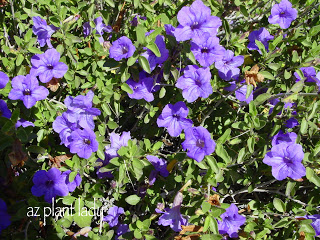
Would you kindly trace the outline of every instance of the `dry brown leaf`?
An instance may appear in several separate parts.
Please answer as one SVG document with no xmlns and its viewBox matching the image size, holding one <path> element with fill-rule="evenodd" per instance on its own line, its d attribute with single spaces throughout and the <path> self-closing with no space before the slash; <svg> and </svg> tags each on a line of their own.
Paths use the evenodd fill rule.
<svg viewBox="0 0 320 240">
<path fill-rule="evenodd" d="M 49 155 L 49 159 L 50 161 L 51 167 L 60 168 L 61 166 L 61 162 L 65 162 L 67 159 L 71 159 L 73 155 L 69 154 L 65 154 L 67 155 L 63 155 L 57 156 L 53 158 L 53 157 Z"/>
<path fill-rule="evenodd" d="M 177 240 L 196 240 L 200 238 L 200 234 L 190 234 L 192 235 L 184 236 L 184 237 L 180 235 L 175 237 L 174 239 Z"/>
<path fill-rule="evenodd" d="M 187 232 L 203 232 L 203 227 L 201 226 L 192 225 L 184 226 L 182 224 L 181 228 L 182 226 L 182 229 L 179 234 L 182 235 L 186 233 Z"/>
<path fill-rule="evenodd" d="M 52 92 L 56 92 L 58 89 L 59 88 L 61 79 L 53 78 L 48 82 L 46 83 L 46 87 L 50 89 Z"/>
<path fill-rule="evenodd" d="M 26 153 L 22 151 L 22 148 L 21 141 L 18 139 L 17 138 L 13 144 L 12 148 L 12 152 L 8 154 L 8 156 L 12 165 L 14 166 L 18 166 L 20 167 L 24 165 L 25 161 L 27 161 L 28 157 Z"/>
<path fill-rule="evenodd" d="M 298 179 L 294 179 L 294 181 L 301 182 L 305 181 L 302 179 L 304 178 L 300 178 Z"/>
<path fill-rule="evenodd" d="M 300 237 L 299 238 L 298 240 L 305 240 L 305 234 L 302 230 L 302 232 L 299 232 Z"/>
<path fill-rule="evenodd" d="M 217 194 L 215 194 L 209 197 L 209 201 L 208 201 L 211 205 L 216 206 L 220 206 L 220 201 L 219 203 L 220 196 Z"/>
<path fill-rule="evenodd" d="M 0 0 L 0 7 L 3 7 L 7 4 L 9 3 L 5 0 Z"/>
<path fill-rule="evenodd" d="M 255 88 L 257 85 L 256 83 L 259 82 L 263 82 L 264 78 L 265 77 L 261 74 L 257 72 L 259 72 L 259 68 L 257 64 L 253 66 L 250 71 L 245 71 L 245 78 L 247 85 L 251 84 L 254 85 Z"/>
</svg>

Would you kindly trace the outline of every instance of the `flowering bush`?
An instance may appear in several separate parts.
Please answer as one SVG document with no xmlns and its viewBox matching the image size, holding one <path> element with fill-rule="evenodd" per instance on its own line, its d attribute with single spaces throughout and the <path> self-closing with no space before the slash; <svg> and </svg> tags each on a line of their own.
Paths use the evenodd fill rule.
<svg viewBox="0 0 320 240">
<path fill-rule="evenodd" d="M 129 0 L 123 1 L 6 0 L 0 2 L 0 97 L 0 164 L 0 239 L 180 239 L 313 239 L 320 234 L 319 190 L 320 186 L 320 99 L 320 3 L 314 0 L 239 1 L 220 0 L 170 1 L 166 0 L 146 1 Z"/>
</svg>

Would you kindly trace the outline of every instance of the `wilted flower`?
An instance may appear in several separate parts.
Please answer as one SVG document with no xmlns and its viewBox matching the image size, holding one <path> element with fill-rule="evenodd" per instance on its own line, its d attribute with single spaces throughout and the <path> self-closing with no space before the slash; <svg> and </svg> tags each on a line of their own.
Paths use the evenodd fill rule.
<svg viewBox="0 0 320 240">
<path fill-rule="evenodd" d="M 250 71 L 245 71 L 245 80 L 247 84 L 247 85 L 251 84 L 255 87 L 257 87 L 257 82 L 263 82 L 264 78 L 264 76 L 263 75 L 259 73 L 259 68 L 257 64 L 250 69 Z"/>
<path fill-rule="evenodd" d="M 211 11 L 209 7 L 205 6 L 201 0 L 197 0 L 189 7 L 183 7 L 178 13 L 177 18 L 179 23 L 178 27 L 174 30 L 174 35 L 177 41 L 185 41 L 195 37 L 202 37 L 203 33 L 208 33 L 212 36 L 216 36 L 218 29 L 222 24 L 221 19 L 215 16 L 211 16 Z"/>
<path fill-rule="evenodd" d="M 81 130 L 82 129 L 76 129 L 76 130 L 72 132 L 70 136 L 71 140 L 69 147 L 70 147 L 70 152 L 78 154 L 79 157 L 87 159 L 92 155 L 92 153 L 97 151 L 98 149 L 99 144 L 96 139 L 96 136 L 93 130 L 89 129 L 85 129 Z"/>
<path fill-rule="evenodd" d="M 281 143 L 273 146 L 272 147 L 271 151 L 266 154 L 262 162 L 272 167 L 272 175 L 278 180 L 282 180 L 288 177 L 293 179 L 297 179 L 301 178 L 306 175 L 306 170 L 302 163 L 303 157 L 304 157 L 304 153 L 301 145 L 293 143 L 288 144 L 286 143 Z"/>
<path fill-rule="evenodd" d="M 271 14 L 268 19 L 269 23 L 274 24 L 279 24 L 280 28 L 285 29 L 290 28 L 288 27 L 292 24 L 290 23 L 297 18 L 297 14 L 298 12 L 296 9 L 292 8 L 292 4 L 287 0 L 282 0 L 279 4 L 275 4 L 272 8 L 271 10 Z"/>
<path fill-rule="evenodd" d="M 246 218 L 238 213 L 238 209 L 236 205 L 232 203 L 229 208 L 227 208 L 225 213 L 221 214 L 222 221 L 218 221 L 218 225 L 219 233 L 222 234 L 227 234 L 232 238 L 237 238 L 238 236 L 238 230 L 239 230 L 241 225 L 242 225 L 246 222 Z"/>
<path fill-rule="evenodd" d="M 191 42 L 191 50 L 194 55 L 195 59 L 199 62 L 201 66 L 205 67 L 209 67 L 210 66 L 215 62 L 219 61 L 223 59 L 225 53 L 225 49 L 219 44 L 219 38 L 218 38 L 207 33 L 205 33 L 200 37 L 194 38 Z"/>
<path fill-rule="evenodd" d="M 119 224 L 118 228 L 117 228 L 115 240 L 118 240 L 120 236 L 128 232 L 130 232 L 129 226 L 126 224 Z"/>
<path fill-rule="evenodd" d="M 209 68 L 199 68 L 198 66 L 194 65 L 189 65 L 185 68 L 184 75 L 179 78 L 176 83 L 176 87 L 182 89 L 182 93 L 183 97 L 188 101 L 186 102 L 191 102 L 195 101 L 198 97 L 206 98 L 213 92 L 210 81 L 211 79 L 211 73 Z"/>
<path fill-rule="evenodd" d="M 145 20 L 148 18 L 142 16 L 138 14 L 137 15 L 136 14 L 132 20 L 131 22 L 130 20 L 131 25 L 135 27 L 137 26 L 139 22 L 138 19 Z"/>
<path fill-rule="evenodd" d="M 4 100 L 0 99 L 0 116 L 10 119 L 12 114 L 8 107 L 7 106 L 6 102 Z"/>
<path fill-rule="evenodd" d="M 83 29 L 84 37 L 88 37 L 91 33 L 92 29 L 89 22 L 85 22 L 83 25 Z"/>
<path fill-rule="evenodd" d="M 68 66 L 64 63 L 63 62 L 59 62 L 60 58 L 60 53 L 54 49 L 52 48 L 53 49 L 48 49 L 45 53 L 41 54 L 37 54 L 32 57 L 31 59 L 32 67 L 29 73 L 35 76 L 39 76 L 40 81 L 44 83 L 50 82 L 49 81 L 53 78 L 62 78 L 67 71 L 68 70 Z"/>
<path fill-rule="evenodd" d="M 119 61 L 124 58 L 128 58 L 132 56 L 134 53 L 136 49 L 131 40 L 128 38 L 124 36 L 122 37 L 121 37 L 112 43 L 112 45 L 109 50 L 110 56 L 110 58 L 112 58 L 116 60 L 117 61 Z"/>
<path fill-rule="evenodd" d="M 226 50 L 224 56 L 222 60 L 216 62 L 215 64 L 215 68 L 219 70 L 218 73 L 221 78 L 227 81 L 232 79 L 233 78 L 238 78 L 239 74 L 240 74 L 240 70 L 238 67 L 242 65 L 244 61 L 244 56 L 235 56 L 234 58 L 234 53 L 230 50 Z"/>
<path fill-rule="evenodd" d="M 67 147 L 68 147 L 71 141 L 70 136 L 72 132 L 80 127 L 77 123 L 72 123 L 68 121 L 66 112 L 65 112 L 61 115 L 63 116 L 58 116 L 54 121 L 52 125 L 53 126 L 53 130 L 59 134 L 61 140 L 61 144 L 63 144 Z"/>
<path fill-rule="evenodd" d="M 124 214 L 124 209 L 122 207 L 112 206 L 108 211 L 108 215 L 103 218 L 104 221 L 108 222 L 109 226 L 112 227 L 117 226 L 118 224 L 118 219 L 121 214 Z"/>
<path fill-rule="evenodd" d="M 200 127 L 193 127 L 186 129 L 185 130 L 185 140 L 182 144 L 182 146 L 184 150 L 188 150 L 187 155 L 189 157 L 196 160 L 197 162 L 201 162 L 207 154 L 208 155 L 209 155 L 214 152 L 216 144 L 214 140 L 212 140 L 211 136 L 207 129 L 203 127 L 199 126 Z"/>
<path fill-rule="evenodd" d="M 66 98 L 64 102 L 68 109 L 66 112 L 66 117 L 70 123 L 77 123 L 83 128 L 94 129 L 94 126 L 95 127 L 93 118 L 101 114 L 100 110 L 92 107 L 92 103 L 94 95 L 93 91 L 89 90 L 86 96 L 80 95 L 73 98 L 73 97 L 69 96 Z"/>
<path fill-rule="evenodd" d="M 8 98 L 12 100 L 22 100 L 26 108 L 30 108 L 35 105 L 37 101 L 45 99 L 49 94 L 49 92 L 45 87 L 41 86 L 39 86 L 39 82 L 35 76 L 29 74 L 25 76 L 20 75 L 13 78 L 11 83 L 12 87 L 12 88 L 9 94 Z"/>
<path fill-rule="evenodd" d="M 15 128 L 17 128 L 21 126 L 24 128 L 28 127 L 29 126 L 35 127 L 33 126 L 35 126 L 32 122 L 25 120 L 21 118 L 22 119 L 19 119 L 15 125 Z"/>
<path fill-rule="evenodd" d="M 96 164 L 100 164 L 99 165 L 97 168 L 97 169 L 96 173 L 99 179 L 105 178 L 105 177 L 109 178 L 113 178 L 113 176 L 111 172 L 110 171 L 106 171 L 106 172 L 101 171 L 101 168 L 109 164 L 109 163 L 111 159 L 109 155 L 105 153 L 105 159 L 103 160 L 99 158 L 98 160 L 97 158 Z"/>
<path fill-rule="evenodd" d="M 102 36 L 103 36 L 104 32 L 108 32 L 108 33 L 112 32 L 112 27 L 110 26 L 106 26 L 103 22 L 103 21 L 102 17 L 97 17 L 99 18 L 94 19 L 94 22 L 96 26 L 95 28 L 97 35 L 98 33 L 101 37 L 99 38 L 99 42 L 102 43 L 104 42 L 104 40 Z"/>
<path fill-rule="evenodd" d="M 51 203 L 53 198 L 57 196 L 67 196 L 69 192 L 68 187 L 65 180 L 66 176 L 61 173 L 59 169 L 55 168 L 51 168 L 49 171 L 41 170 L 37 171 L 33 177 L 33 181 L 34 185 L 32 186 L 31 191 L 33 195 L 39 197 L 43 195 L 44 195 L 44 199 L 49 203 Z"/>
<path fill-rule="evenodd" d="M 157 46 L 160 52 L 160 57 L 157 57 L 150 49 L 144 48 L 146 51 L 140 55 L 143 56 L 148 60 L 150 66 L 150 70 L 153 71 L 158 64 L 161 64 L 166 61 L 169 55 L 169 51 L 166 49 L 166 45 L 164 41 L 164 37 L 162 35 L 158 35 L 155 40 L 154 42 Z M 148 32 L 150 33 L 146 33 L 146 35 L 149 35 L 152 31 Z"/>
<path fill-rule="evenodd" d="M 153 185 L 156 179 L 157 174 L 160 173 L 160 175 L 164 177 L 168 177 L 169 175 L 169 171 L 168 173 L 166 161 L 155 156 L 149 155 L 146 156 L 146 157 L 151 164 L 155 167 L 155 171 L 154 169 L 150 174 L 149 179 L 149 185 Z"/>
<path fill-rule="evenodd" d="M 180 210 L 183 199 L 183 194 L 180 192 L 178 192 L 174 199 L 173 203 L 172 208 L 165 208 L 165 212 L 159 211 L 161 210 L 156 209 L 156 212 L 164 214 L 159 218 L 158 223 L 158 225 L 169 226 L 175 231 L 178 232 L 182 230 L 181 225 L 185 226 L 186 224 L 187 226 L 187 219 L 186 219 L 181 215 Z"/>
<path fill-rule="evenodd" d="M 148 102 L 150 102 L 154 100 L 154 97 L 152 93 L 153 85 L 153 79 L 150 77 L 143 77 L 145 76 L 141 73 L 140 72 L 139 82 L 137 82 L 131 79 L 128 79 L 127 82 L 126 82 L 133 91 L 133 93 L 132 94 L 128 93 L 128 96 L 133 99 L 144 99 Z"/>
<path fill-rule="evenodd" d="M 71 170 L 68 170 L 64 172 L 63 171 L 62 175 L 65 175 L 65 182 L 68 188 L 69 193 L 70 192 L 73 192 L 76 188 L 76 187 L 80 186 L 82 179 L 79 173 L 77 174 L 72 182 L 69 182 L 69 176 L 71 172 Z"/>
<path fill-rule="evenodd" d="M 53 25 L 47 25 L 47 22 L 43 19 L 42 19 L 38 16 L 32 18 L 34 24 L 32 28 L 34 34 L 37 35 L 37 39 L 41 47 L 45 46 L 46 43 L 50 49 L 52 47 L 50 39 L 52 34 L 59 29 Z"/>
<path fill-rule="evenodd" d="M 256 31 L 252 31 L 249 35 L 248 38 L 250 42 L 249 42 L 248 46 L 247 46 L 249 50 L 257 50 L 261 55 L 261 52 L 257 45 L 256 46 L 255 40 L 257 40 L 261 42 L 265 47 L 265 48 L 268 53 L 268 45 L 269 47 L 268 41 L 273 39 L 275 38 L 271 35 L 270 34 L 267 29 L 263 27 Z"/>
<path fill-rule="evenodd" d="M 9 80 L 9 77 L 4 72 L 0 71 L 0 89 L 3 89 L 5 87 Z"/>
<path fill-rule="evenodd" d="M 165 24 L 164 27 L 167 35 L 172 36 L 174 36 L 175 27 L 174 27 L 170 24 Z"/>
<path fill-rule="evenodd" d="M 189 119 L 187 119 L 188 114 L 189 110 L 186 106 L 185 103 L 180 101 L 173 105 L 168 103 L 162 111 L 161 115 L 158 117 L 157 122 L 158 127 L 166 127 L 168 131 L 171 136 L 176 137 L 180 135 L 183 129 L 185 129 L 192 126 L 193 122 Z"/>
<path fill-rule="evenodd" d="M 118 155 L 117 151 L 122 147 L 124 146 L 128 146 L 128 142 L 131 138 L 130 134 L 130 130 L 129 132 L 123 132 L 120 137 L 120 135 L 113 132 L 110 135 L 110 140 L 111 144 L 106 146 L 105 148 L 105 152 L 109 159 L 119 156 Z"/>
<path fill-rule="evenodd" d="M 274 146 L 281 143 L 287 143 L 287 144 L 291 143 L 295 143 L 297 138 L 297 134 L 293 132 L 287 133 L 283 133 L 282 129 L 281 131 L 280 129 L 279 132 L 275 135 L 273 136 L 272 141 L 272 146 Z"/>
<path fill-rule="evenodd" d="M 3 230 L 8 227 L 11 223 L 11 217 L 8 213 L 7 211 L 7 207 L 6 202 L 2 199 L 0 199 L 0 235 L 2 231 Z"/>
</svg>

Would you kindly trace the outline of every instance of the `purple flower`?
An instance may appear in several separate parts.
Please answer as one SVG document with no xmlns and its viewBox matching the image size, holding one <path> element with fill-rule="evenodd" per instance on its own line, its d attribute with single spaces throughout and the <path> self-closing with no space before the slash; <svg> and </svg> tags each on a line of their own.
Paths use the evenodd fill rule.
<svg viewBox="0 0 320 240">
<path fill-rule="evenodd" d="M 131 57 L 134 53 L 136 49 L 131 40 L 128 38 L 124 36 L 122 37 L 121 37 L 112 43 L 112 47 L 111 45 L 109 52 L 110 54 L 110 58 L 114 58 L 116 61 L 120 61 L 122 59 Z"/>
<path fill-rule="evenodd" d="M 292 117 L 286 121 L 286 128 L 294 128 L 294 127 L 299 125 L 299 124 L 298 120 L 293 117 Z"/>
<path fill-rule="evenodd" d="M 156 176 L 159 172 L 162 177 L 168 177 L 169 175 L 169 171 L 168 173 L 166 161 L 157 157 L 151 155 L 147 155 L 146 157 L 151 164 L 155 167 L 155 171 L 154 169 L 150 174 L 149 179 L 149 185 L 153 185 L 156 179 Z"/>
<path fill-rule="evenodd" d="M 91 33 L 92 29 L 89 22 L 85 22 L 83 25 L 83 31 L 84 37 L 88 37 Z"/>
<path fill-rule="evenodd" d="M 293 143 L 288 144 L 286 143 L 281 143 L 272 147 L 271 151 L 266 154 L 262 162 L 272 167 L 272 175 L 278 180 L 282 180 L 288 177 L 294 179 L 298 179 L 306 175 L 306 170 L 302 163 L 303 157 L 304 157 L 304 153 L 301 145 Z"/>
<path fill-rule="evenodd" d="M 8 107 L 7 106 L 6 102 L 4 100 L 0 99 L 0 116 L 10 119 L 12 114 Z"/>
<path fill-rule="evenodd" d="M 250 42 L 249 42 L 248 46 L 247 46 L 249 50 L 257 50 L 261 55 L 261 52 L 257 45 L 256 46 L 255 40 L 257 40 L 261 42 L 265 47 L 265 48 L 268 53 L 268 45 L 269 47 L 268 41 L 273 39 L 275 38 L 271 35 L 270 34 L 267 29 L 263 27 L 256 31 L 253 31 L 250 33 L 248 38 Z"/>
<path fill-rule="evenodd" d="M 179 23 L 178 27 L 174 30 L 174 35 L 177 41 L 185 41 L 195 37 L 202 37 L 203 33 L 208 33 L 212 36 L 216 36 L 218 29 L 222 24 L 221 20 L 215 16 L 211 16 L 211 11 L 209 7 L 205 6 L 201 0 L 197 0 L 189 7 L 183 7 L 178 13 L 177 18 Z"/>
<path fill-rule="evenodd" d="M 253 93 L 252 91 L 248 98 L 246 98 L 247 89 L 247 85 L 243 85 L 241 88 L 235 91 L 235 95 L 238 100 L 242 102 L 246 102 L 248 105 L 253 99 Z"/>
<path fill-rule="evenodd" d="M 315 231 L 315 236 L 319 236 L 320 234 L 320 215 L 318 214 L 314 214 L 316 215 L 306 215 L 305 218 L 307 219 L 311 219 L 312 221 L 311 225 Z"/>
<path fill-rule="evenodd" d="M 11 217 L 8 213 L 7 211 L 7 207 L 6 202 L 2 199 L 0 199 L 0 235 L 2 231 L 2 230 L 6 229 L 11 223 Z"/>
<path fill-rule="evenodd" d="M 15 127 L 16 129 L 21 126 L 24 128 L 28 127 L 29 126 L 35 127 L 33 126 L 35 126 L 32 122 L 25 120 L 21 118 L 22 119 L 19 119 L 15 125 Z"/>
<path fill-rule="evenodd" d="M 119 135 L 121 134 L 111 133 L 110 136 L 110 140 L 111 144 L 106 146 L 105 148 L 105 152 L 110 159 L 118 156 L 117 150 L 118 151 L 121 147 L 125 146 L 128 146 L 128 141 L 131 139 L 130 132 L 123 132 L 121 136 Z"/>
<path fill-rule="evenodd" d="M 242 225 L 246 222 L 246 218 L 238 213 L 238 209 L 236 205 L 232 203 L 229 208 L 227 208 L 225 213 L 221 214 L 222 221 L 218 221 L 218 225 L 219 233 L 222 234 L 227 234 L 232 238 L 237 238 L 238 236 L 238 230 L 239 230 L 241 225 Z"/>
<path fill-rule="evenodd" d="M 139 22 L 138 19 L 145 20 L 148 18 L 142 16 L 138 14 L 131 20 L 133 21 L 130 21 L 131 25 L 135 27 L 137 26 Z"/>
<path fill-rule="evenodd" d="M 68 70 L 68 66 L 64 63 L 63 62 L 59 62 L 60 58 L 60 53 L 54 49 L 52 48 L 53 49 L 48 49 L 45 53 L 41 54 L 37 54 L 32 57 L 31 59 L 32 67 L 29 73 L 35 76 L 39 76 L 40 81 L 44 83 L 50 82 L 49 81 L 53 78 L 62 78 L 67 71 Z"/>
<path fill-rule="evenodd" d="M 67 147 L 69 146 L 71 141 L 70 136 L 72 132 L 73 131 L 79 128 L 78 124 L 69 122 L 67 118 L 67 113 L 65 112 L 61 115 L 63 116 L 58 116 L 54 121 L 52 125 L 53 126 L 53 130 L 59 134 L 61 140 L 61 144 L 63 144 Z"/>
<path fill-rule="evenodd" d="M 175 27 L 174 27 L 170 24 L 165 24 L 164 27 L 167 35 L 172 36 L 174 36 Z"/>
<path fill-rule="evenodd" d="M 293 132 L 287 133 L 284 134 L 282 130 L 278 130 L 280 131 L 274 136 L 273 135 L 272 142 L 272 146 L 274 146 L 281 143 L 286 143 L 290 144 L 291 143 L 295 143 L 297 138 L 297 134 Z"/>
<path fill-rule="evenodd" d="M 187 156 L 191 158 L 196 160 L 197 162 L 201 162 L 206 155 L 209 155 L 214 152 L 216 143 L 212 139 L 208 130 L 203 127 L 199 126 L 200 127 L 193 127 L 186 129 L 185 130 L 185 140 L 182 144 L 183 149 L 186 150 L 188 149 Z"/>
<path fill-rule="evenodd" d="M 275 4 L 272 8 L 271 10 L 271 14 L 268 19 L 269 23 L 274 24 L 279 24 L 280 28 L 285 29 L 290 28 L 288 27 L 292 24 L 290 23 L 297 18 L 297 14 L 298 12 L 296 9 L 292 8 L 292 4 L 287 0 L 282 0 L 279 4 Z"/>
<path fill-rule="evenodd" d="M 22 100 L 26 108 L 30 108 L 35 105 L 37 101 L 45 99 L 49 94 L 49 90 L 42 86 L 39 86 L 39 82 L 36 77 L 29 74 L 25 76 L 20 75 L 13 78 L 11 83 L 12 87 L 12 88 L 9 94 L 8 98 L 12 100 Z"/>
<path fill-rule="evenodd" d="M 173 203 L 172 208 L 167 208 L 166 207 L 165 212 L 159 211 L 161 210 L 156 209 L 156 212 L 164 214 L 159 218 L 158 223 L 158 225 L 166 226 L 170 226 L 174 231 L 178 232 L 182 230 L 181 225 L 185 226 L 186 224 L 187 226 L 187 219 L 186 219 L 181 215 L 180 210 L 183 199 L 183 194 L 180 192 L 178 192 L 174 199 Z"/>
<path fill-rule="evenodd" d="M 152 93 L 153 87 L 153 78 L 149 77 L 144 77 L 146 76 L 142 73 L 140 73 L 139 78 L 139 82 L 135 82 L 134 80 L 130 79 L 128 79 L 126 83 L 128 84 L 133 91 L 132 95 L 128 93 L 128 96 L 133 99 L 144 99 L 148 102 L 150 102 L 154 100 L 154 97 Z"/>
<path fill-rule="evenodd" d="M 187 128 L 192 127 L 193 122 L 189 119 L 187 119 L 188 114 L 189 110 L 186 106 L 185 103 L 180 101 L 173 105 L 171 104 L 167 104 L 162 111 L 161 115 L 158 117 L 157 122 L 158 127 L 166 127 L 170 135 L 171 136 L 176 137 L 180 135 L 182 131 L 182 130 Z"/>
<path fill-rule="evenodd" d="M 55 168 L 51 168 L 49 171 L 41 170 L 37 171 L 33 177 L 33 182 L 34 184 L 31 189 L 32 194 L 37 197 L 44 195 L 44 199 L 49 203 L 51 203 L 53 198 L 57 196 L 67 196 L 69 192 L 68 190 L 68 186 L 66 184 L 66 176 L 61 173 L 59 169 Z"/>
<path fill-rule="evenodd" d="M 99 42 L 102 43 L 104 42 L 103 36 L 104 32 L 108 32 L 108 33 L 112 32 L 112 27 L 110 26 L 106 26 L 103 22 L 103 21 L 102 17 L 97 17 L 99 18 L 94 19 L 94 22 L 96 26 L 95 28 L 97 35 L 98 33 L 101 37 L 99 38 Z"/>
<path fill-rule="evenodd" d="M 45 46 L 46 43 L 50 49 L 52 46 L 50 40 L 52 34 L 59 29 L 53 25 L 47 25 L 47 22 L 43 19 L 42 19 L 38 16 L 34 17 L 33 18 L 33 22 L 34 24 L 32 28 L 34 34 L 37 35 L 37 39 L 41 47 Z"/>
<path fill-rule="evenodd" d="M 66 113 L 66 117 L 70 123 L 77 123 L 83 128 L 94 129 L 94 126 L 95 127 L 93 118 L 101 114 L 100 110 L 92 107 L 92 102 L 94 95 L 93 91 L 89 90 L 86 96 L 81 95 L 77 96 L 74 98 L 70 96 L 66 98 L 64 102 L 68 109 Z"/>
<path fill-rule="evenodd" d="M 148 60 L 150 66 L 150 70 L 153 71 L 158 64 L 161 64 L 166 61 L 169 55 L 169 51 L 166 49 L 166 45 L 164 41 L 164 37 L 162 35 L 158 35 L 155 40 L 155 44 L 157 45 L 161 55 L 160 57 L 157 57 L 150 49 L 144 48 L 146 51 L 140 55 L 143 56 Z M 149 34 L 147 32 L 146 35 L 149 35 L 152 32 L 149 32 Z"/>
<path fill-rule="evenodd" d="M 76 187 L 80 186 L 82 179 L 79 173 L 76 176 L 72 182 L 69 182 L 69 176 L 71 172 L 71 170 L 68 170 L 64 172 L 63 171 L 62 175 L 65 175 L 65 182 L 68 188 L 69 193 L 70 192 L 73 192 L 76 188 Z"/>
<path fill-rule="evenodd" d="M 244 61 L 244 56 L 238 56 L 234 57 L 234 53 L 230 50 L 226 50 L 223 59 L 215 63 L 215 68 L 219 69 L 218 73 L 221 78 L 227 81 L 233 79 L 231 78 L 236 78 L 238 77 L 240 73 L 240 69 L 238 67 L 242 65 Z"/>
<path fill-rule="evenodd" d="M 9 77 L 4 72 L 0 71 L 0 89 L 6 88 L 5 87 L 9 80 Z"/>
<path fill-rule="evenodd" d="M 109 226 L 112 227 L 117 226 L 118 224 L 118 219 L 121 214 L 124 214 L 124 209 L 122 207 L 112 206 L 108 211 L 108 215 L 103 218 L 104 221 L 108 222 Z"/>
<path fill-rule="evenodd" d="M 96 152 L 98 149 L 99 144 L 98 143 L 96 139 L 96 136 L 93 130 L 89 129 L 85 129 L 81 130 L 82 129 L 76 129 L 78 130 L 73 131 L 70 136 L 71 140 L 69 147 L 70 147 L 70 152 L 78 154 L 79 157 L 87 159 L 92 155 L 92 152 Z"/>
<path fill-rule="evenodd" d="M 118 228 L 117 228 L 115 240 L 118 240 L 120 236 L 128 232 L 130 232 L 129 226 L 126 224 L 119 224 Z"/>
<path fill-rule="evenodd" d="M 215 62 L 219 61 L 223 59 L 225 53 L 225 49 L 219 44 L 219 38 L 212 36 L 211 36 L 207 33 L 206 32 L 203 36 L 196 38 L 194 38 L 191 42 L 191 50 L 194 55 L 196 60 L 200 63 L 200 65 L 204 67 L 208 67 L 212 65 Z"/>
<path fill-rule="evenodd" d="M 316 69 L 315 71 L 314 67 L 301 67 L 300 69 L 303 73 L 304 77 L 306 78 L 305 81 L 306 82 L 317 82 Z M 295 72 L 294 75 L 296 78 L 296 82 L 301 81 L 301 79 L 297 72 Z"/>
<path fill-rule="evenodd" d="M 182 89 L 182 94 L 185 100 L 186 98 L 187 102 L 194 102 L 198 97 L 207 98 L 213 92 L 210 81 L 211 79 L 211 73 L 209 68 L 199 68 L 198 66 L 194 65 L 189 65 L 185 68 L 184 75 L 179 78 L 176 83 L 176 87 Z"/>
</svg>

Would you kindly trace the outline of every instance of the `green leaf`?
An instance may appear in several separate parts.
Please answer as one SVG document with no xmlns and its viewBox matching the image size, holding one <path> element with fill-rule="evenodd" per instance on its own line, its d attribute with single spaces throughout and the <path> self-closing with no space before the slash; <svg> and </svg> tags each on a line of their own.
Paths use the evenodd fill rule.
<svg viewBox="0 0 320 240">
<path fill-rule="evenodd" d="M 278 211 L 283 213 L 287 210 L 286 209 L 284 202 L 280 199 L 278 198 L 274 198 L 273 200 L 273 204 L 277 211 L 278 209 Z"/>
<path fill-rule="evenodd" d="M 210 225 L 211 217 L 209 216 L 207 216 L 204 223 L 203 232 L 206 232 L 208 229 Z"/>
<path fill-rule="evenodd" d="M 82 208 L 78 213 L 76 208 L 76 213 L 74 215 L 74 222 L 81 228 L 87 227 L 91 225 L 91 221 L 93 216 L 93 212 L 90 210 L 86 208 Z"/>
<path fill-rule="evenodd" d="M 207 162 L 212 170 L 216 173 L 218 173 L 220 170 L 217 163 L 216 159 L 214 157 L 206 155 L 208 156 L 205 157 Z"/>
<path fill-rule="evenodd" d="M 145 35 L 146 31 L 145 27 L 141 24 L 138 24 L 137 28 L 136 26 L 136 31 L 137 43 L 145 45 L 144 44 L 146 43 L 146 39 Z"/>
<path fill-rule="evenodd" d="M 134 93 L 133 92 L 133 91 L 130 86 L 126 83 L 122 83 L 121 88 L 122 90 L 130 94 Z"/>
<path fill-rule="evenodd" d="M 136 205 L 139 201 L 140 203 L 140 199 L 141 199 L 139 196 L 135 195 L 131 195 L 126 198 L 125 199 L 126 202 L 131 205 Z"/>
<path fill-rule="evenodd" d="M 16 65 L 19 66 L 20 66 L 24 59 L 24 56 L 22 54 L 18 54 L 16 61 Z"/>
<path fill-rule="evenodd" d="M 163 87 L 162 87 L 159 93 L 159 97 L 160 99 L 164 97 L 166 93 L 166 89 Z"/>
<path fill-rule="evenodd" d="M 161 54 L 158 47 L 154 42 L 150 42 L 146 47 L 152 51 L 157 57 L 161 57 Z"/>
<path fill-rule="evenodd" d="M 271 98 L 272 95 L 269 93 L 264 93 L 259 95 L 258 95 L 254 101 L 254 103 L 256 106 L 260 105 L 266 101 L 270 98 Z"/>
<path fill-rule="evenodd" d="M 266 50 L 264 44 L 258 40 L 255 40 L 255 42 L 262 54 L 265 55 L 266 54 Z"/>
<path fill-rule="evenodd" d="M 154 144 L 152 148 L 153 151 L 155 151 L 161 148 L 163 144 L 162 142 L 158 142 Z"/>
<path fill-rule="evenodd" d="M 273 80 L 276 78 L 273 76 L 274 75 L 267 71 L 262 71 L 258 73 L 262 74 L 265 78 Z"/>
<path fill-rule="evenodd" d="M 251 94 L 253 90 L 253 85 L 249 84 L 251 85 L 247 85 L 246 98 L 247 100 Z"/>
<path fill-rule="evenodd" d="M 317 186 L 320 187 L 320 179 L 316 174 L 313 169 L 309 168 L 311 167 L 306 167 L 306 176 L 309 181 L 313 183 Z"/>
<path fill-rule="evenodd" d="M 305 117 L 304 119 L 303 117 L 300 128 L 300 133 L 303 135 L 307 133 L 308 125 L 308 123 Z"/>
<path fill-rule="evenodd" d="M 228 128 L 224 133 L 217 141 L 218 142 L 221 144 L 224 144 L 227 140 L 229 137 L 231 133 L 231 128 Z"/>
<path fill-rule="evenodd" d="M 302 90 L 304 86 L 304 81 L 302 80 L 297 82 L 292 86 L 293 87 L 289 90 L 294 93 L 299 93 L 301 90 L 302 92 Z"/>
<path fill-rule="evenodd" d="M 139 56 L 138 61 L 140 65 L 143 69 L 145 71 L 148 73 L 151 73 L 150 66 L 148 60 L 143 56 Z"/>
<path fill-rule="evenodd" d="M 211 208 L 211 204 L 209 202 L 205 201 L 203 201 L 202 204 L 202 209 L 203 213 L 207 213 Z"/>
<path fill-rule="evenodd" d="M 241 13 L 246 17 L 250 16 L 249 15 L 247 9 L 247 7 L 243 5 L 241 5 L 240 8 Z"/>
<path fill-rule="evenodd" d="M 223 159 L 226 163 L 230 163 L 232 161 L 226 150 L 225 150 L 221 144 L 217 143 L 216 145 L 216 149 L 215 151 L 217 155 Z"/>
</svg>

